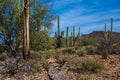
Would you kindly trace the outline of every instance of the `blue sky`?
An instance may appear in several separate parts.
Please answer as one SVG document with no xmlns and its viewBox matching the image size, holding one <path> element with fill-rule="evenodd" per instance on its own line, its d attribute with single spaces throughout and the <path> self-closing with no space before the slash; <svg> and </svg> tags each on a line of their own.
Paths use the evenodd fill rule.
<svg viewBox="0 0 120 80">
<path fill-rule="evenodd" d="M 60 16 L 60 22 L 61 30 L 64 30 L 65 31 L 67 26 L 69 26 L 70 33 L 72 31 L 72 27 L 75 26 L 76 32 L 77 35 L 78 30 L 79 26 L 81 29 L 81 33 L 83 34 L 87 34 L 93 31 L 97 31 L 102 30 L 103 32 L 104 28 L 104 24 L 106 23 L 107 25 L 107 29 L 110 29 L 110 18 L 113 17 L 114 24 L 114 28 L 113 31 L 118 32 L 120 32 L 120 0 L 52 0 L 50 1 L 54 3 L 53 6 L 52 10 L 51 12 L 55 14 Z M 57 31 L 57 21 L 53 21 L 53 26 L 52 30 L 53 34 L 51 34 L 52 36 L 55 34 L 53 33 Z"/>
</svg>

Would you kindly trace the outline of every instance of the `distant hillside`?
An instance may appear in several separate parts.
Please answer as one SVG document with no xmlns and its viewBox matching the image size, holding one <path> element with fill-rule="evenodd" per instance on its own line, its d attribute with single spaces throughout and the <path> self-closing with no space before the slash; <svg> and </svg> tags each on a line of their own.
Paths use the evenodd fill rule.
<svg viewBox="0 0 120 80">
<path fill-rule="evenodd" d="M 94 31 L 92 33 L 83 35 L 86 39 L 87 38 L 98 39 L 102 39 L 103 37 L 104 31 Z M 120 33 L 117 32 L 113 32 L 113 36 L 115 40 L 116 38 L 118 40 L 119 39 L 120 41 Z"/>
</svg>

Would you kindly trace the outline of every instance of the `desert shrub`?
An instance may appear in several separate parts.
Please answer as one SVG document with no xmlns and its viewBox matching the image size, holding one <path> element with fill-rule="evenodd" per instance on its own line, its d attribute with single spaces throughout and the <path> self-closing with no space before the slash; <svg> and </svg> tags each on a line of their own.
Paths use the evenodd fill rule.
<svg viewBox="0 0 120 80">
<path fill-rule="evenodd" d="M 36 33 L 30 35 L 30 45 L 31 49 L 38 51 L 41 50 L 47 50 L 53 48 L 52 44 L 52 40 L 49 36 L 47 31 L 42 31 L 38 32 L 34 32 Z"/>
<path fill-rule="evenodd" d="M 93 76 L 86 74 L 79 76 L 77 80 L 93 80 Z"/>
<path fill-rule="evenodd" d="M 5 44 L 0 44 L 0 53 L 6 52 L 4 51 L 7 50 L 7 46 L 3 45 Z"/>
<path fill-rule="evenodd" d="M 76 50 L 76 54 L 80 56 L 84 56 L 88 54 L 95 54 L 97 51 L 97 47 L 90 45 L 88 46 L 83 46 L 77 49 Z"/>
<path fill-rule="evenodd" d="M 82 68 L 83 70 L 92 71 L 102 70 L 104 68 L 103 64 L 100 63 L 94 60 L 91 60 L 86 58 L 82 63 Z"/>
<path fill-rule="evenodd" d="M 81 69 L 82 68 L 82 64 L 81 61 L 82 63 L 82 58 L 78 57 L 74 57 L 74 59 L 73 57 L 70 63 L 68 64 L 73 67 L 71 68 L 77 69 Z"/>
<path fill-rule="evenodd" d="M 76 50 L 73 48 L 67 48 L 62 51 L 64 53 L 68 53 L 72 54 L 76 53 Z"/>
<path fill-rule="evenodd" d="M 115 45 L 116 43 L 119 48 L 120 46 L 120 40 L 115 40 Z"/>
<path fill-rule="evenodd" d="M 43 69 L 46 68 L 47 65 L 46 56 L 47 54 L 44 53 L 44 52 L 41 52 L 41 51 L 38 52 L 38 51 L 31 51 L 31 54 L 30 57 L 27 60 L 25 60 L 22 63 L 23 64 L 22 70 L 26 72 L 32 71 L 32 72 L 41 72 Z M 43 53 L 44 53 L 44 54 Z"/>
<path fill-rule="evenodd" d="M 88 54 L 95 54 L 97 51 L 97 47 L 90 45 L 88 46 L 86 46 L 87 55 Z"/>
<path fill-rule="evenodd" d="M 114 44 L 111 49 L 111 53 L 114 54 L 120 54 L 120 46 L 119 48 L 117 44 Z"/>
<path fill-rule="evenodd" d="M 81 45 L 84 46 L 93 45 L 93 46 L 98 44 L 98 41 L 94 40 L 95 39 L 86 38 L 82 38 L 81 41 Z"/>
<path fill-rule="evenodd" d="M 64 54 L 60 55 L 57 59 L 57 62 L 61 64 L 64 64 L 66 62 L 70 62 L 71 58 L 72 57 L 68 54 Z"/>
<path fill-rule="evenodd" d="M 4 61 L 3 66 L 4 66 L 3 69 L 3 73 L 7 73 L 11 75 L 13 75 L 18 72 L 19 68 L 18 63 L 19 65 L 20 59 L 20 57 L 15 57 L 17 58 L 8 58 Z"/>
<path fill-rule="evenodd" d="M 5 53 L 1 53 L 0 56 L 0 61 L 4 61 L 7 57 L 7 53 L 3 52 Z"/>
<path fill-rule="evenodd" d="M 85 71 L 90 71 L 97 72 L 99 69 L 99 71 L 103 69 L 104 69 L 104 68 L 103 64 L 98 62 L 94 60 L 83 57 L 82 58 L 78 57 L 74 57 L 71 61 L 70 65 L 74 68 L 77 69 L 79 69 Z"/>
<path fill-rule="evenodd" d="M 38 59 L 32 60 L 34 59 L 30 59 L 27 61 L 25 61 L 23 68 L 23 70 L 27 72 L 27 71 L 30 72 L 30 71 L 35 72 L 41 72 L 43 70 L 45 63 L 46 65 L 46 60 L 42 61 L 38 61 Z M 42 58 L 42 60 L 43 60 L 43 59 Z"/>
<path fill-rule="evenodd" d="M 88 53 L 87 52 L 85 45 L 84 47 L 80 47 L 82 48 L 76 50 L 76 54 L 79 56 L 84 56 Z"/>
</svg>

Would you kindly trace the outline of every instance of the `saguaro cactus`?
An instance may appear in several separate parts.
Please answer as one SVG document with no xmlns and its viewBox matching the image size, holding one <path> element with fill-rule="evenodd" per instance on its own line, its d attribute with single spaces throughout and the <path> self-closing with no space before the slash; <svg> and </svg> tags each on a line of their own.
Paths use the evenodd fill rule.
<svg viewBox="0 0 120 80">
<path fill-rule="evenodd" d="M 73 25 L 73 46 L 75 46 L 75 27 Z"/>
<path fill-rule="evenodd" d="M 104 30 L 104 37 L 106 43 L 107 40 L 107 34 L 106 27 L 106 23 L 104 28 L 105 32 Z"/>
<path fill-rule="evenodd" d="M 61 39 L 60 32 L 60 20 L 58 15 L 58 32 L 57 41 L 58 39 L 57 47 L 60 48 L 60 46 L 61 40 L 59 39 Z"/>
<path fill-rule="evenodd" d="M 77 39 L 78 37 L 79 45 L 79 47 L 81 43 L 80 34 L 80 28 L 79 26 L 78 34 Z"/>
<path fill-rule="evenodd" d="M 67 27 L 66 32 L 66 47 L 69 47 L 69 33 L 68 35 L 69 31 L 69 27 Z"/>
<path fill-rule="evenodd" d="M 73 33 L 71 31 L 71 46 L 73 46 Z"/>
<path fill-rule="evenodd" d="M 60 48 L 61 46 L 61 39 L 62 39 L 64 35 L 64 31 L 63 30 L 60 35 L 60 31 L 60 17 L 58 15 L 58 32 L 56 33 L 55 31 L 55 36 L 57 39 L 56 44 L 57 42 L 57 48 Z"/>
<path fill-rule="evenodd" d="M 105 25 L 105 33 L 106 31 L 106 23 Z"/>
<path fill-rule="evenodd" d="M 106 23 L 105 25 L 104 38 L 104 40 L 102 44 L 103 50 L 106 52 L 103 54 L 103 58 L 107 58 L 107 54 L 111 53 L 114 40 L 113 36 L 112 32 L 113 34 L 113 19 L 111 17 L 111 27 L 110 31 L 107 31 L 106 28 Z"/>
<path fill-rule="evenodd" d="M 58 15 L 58 36 L 60 36 L 60 17 Z"/>
<path fill-rule="evenodd" d="M 113 31 L 113 18 L 111 18 L 111 26 L 110 37 L 111 39 L 109 40 L 112 40 L 113 34 L 112 35 Z"/>
</svg>

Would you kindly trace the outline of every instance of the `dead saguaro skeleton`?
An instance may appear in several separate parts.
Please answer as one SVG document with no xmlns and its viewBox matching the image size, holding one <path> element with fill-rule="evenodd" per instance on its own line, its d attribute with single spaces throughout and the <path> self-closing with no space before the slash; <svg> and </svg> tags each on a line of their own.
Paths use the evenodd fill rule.
<svg viewBox="0 0 120 80">
<path fill-rule="evenodd" d="M 29 0 L 22 0 L 24 1 L 23 4 L 24 9 L 23 13 L 24 21 L 24 37 L 23 44 L 24 50 L 23 48 L 24 53 L 23 51 L 24 56 L 28 56 L 29 54 Z"/>
</svg>

